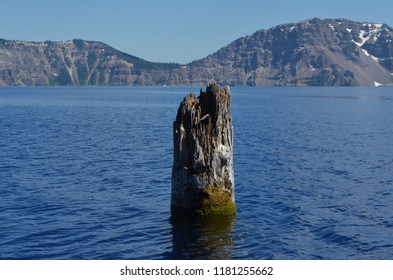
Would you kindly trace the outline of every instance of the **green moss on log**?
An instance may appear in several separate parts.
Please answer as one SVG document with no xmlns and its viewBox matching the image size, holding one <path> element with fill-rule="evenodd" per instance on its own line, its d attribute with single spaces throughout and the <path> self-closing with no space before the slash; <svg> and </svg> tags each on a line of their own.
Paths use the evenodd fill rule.
<svg viewBox="0 0 393 280">
<path fill-rule="evenodd" d="M 226 215 L 236 215 L 236 204 L 232 201 L 230 193 L 219 187 L 212 186 L 208 186 L 203 190 L 203 194 L 204 198 L 201 202 L 200 207 L 197 208 L 195 212 L 198 216 L 205 216 Z"/>
</svg>

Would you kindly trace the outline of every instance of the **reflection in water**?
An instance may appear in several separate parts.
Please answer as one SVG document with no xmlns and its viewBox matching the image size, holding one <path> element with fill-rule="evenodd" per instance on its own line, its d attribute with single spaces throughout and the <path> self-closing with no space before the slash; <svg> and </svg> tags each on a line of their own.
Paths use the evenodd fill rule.
<svg viewBox="0 0 393 280">
<path fill-rule="evenodd" d="M 171 259 L 230 259 L 233 248 L 233 225 L 235 220 L 235 216 L 220 216 L 205 218 L 172 215 L 171 219 L 173 240 L 173 250 Z"/>
</svg>

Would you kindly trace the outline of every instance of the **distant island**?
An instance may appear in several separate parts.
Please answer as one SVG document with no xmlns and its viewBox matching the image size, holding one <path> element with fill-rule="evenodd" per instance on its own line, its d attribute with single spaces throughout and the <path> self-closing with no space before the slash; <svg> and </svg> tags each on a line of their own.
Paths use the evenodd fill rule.
<svg viewBox="0 0 393 280">
<path fill-rule="evenodd" d="M 29 42 L 0 39 L 0 86 L 188 86 L 205 84 L 213 79 L 219 83 L 232 86 L 393 86 L 393 29 L 385 24 L 352 21 L 345 19 L 325 19 L 313 18 L 302 22 L 278 25 L 266 30 L 260 30 L 251 35 L 240 38 L 205 58 L 185 64 L 150 62 L 115 49 L 101 42 L 87 41 L 78 39 L 62 42 Z"/>
</svg>

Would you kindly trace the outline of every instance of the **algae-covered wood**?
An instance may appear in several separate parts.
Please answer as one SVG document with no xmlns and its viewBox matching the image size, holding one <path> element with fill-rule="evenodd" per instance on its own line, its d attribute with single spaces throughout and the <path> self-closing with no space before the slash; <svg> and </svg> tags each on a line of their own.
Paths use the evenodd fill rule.
<svg viewBox="0 0 393 280">
<path fill-rule="evenodd" d="M 232 214 L 236 213 L 234 190 L 233 149 L 233 129 L 230 108 L 230 102 L 231 96 L 229 86 L 221 89 L 218 84 L 211 84 L 207 86 L 205 93 L 201 90 L 199 97 L 192 93 L 186 96 L 181 103 L 173 126 L 174 152 L 174 158 L 172 176 L 172 195 L 171 199 L 172 209 L 190 211 L 199 215 Z"/>
</svg>

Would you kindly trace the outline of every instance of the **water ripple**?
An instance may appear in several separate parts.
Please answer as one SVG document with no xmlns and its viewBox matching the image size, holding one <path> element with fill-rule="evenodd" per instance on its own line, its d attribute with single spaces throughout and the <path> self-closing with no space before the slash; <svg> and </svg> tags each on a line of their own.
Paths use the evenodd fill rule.
<svg viewBox="0 0 393 280">
<path fill-rule="evenodd" d="M 178 219 L 169 213 L 172 157 L 172 122 L 179 103 L 189 91 L 200 89 L 182 88 L 0 88 L 0 249 L 0 259 L 393 259 L 392 184 L 393 149 L 390 143 L 393 131 L 388 120 L 392 119 L 391 95 L 383 89 L 311 89 L 233 88 L 233 120 L 235 128 L 235 177 L 238 214 L 235 219 L 203 220 Z"/>
</svg>

